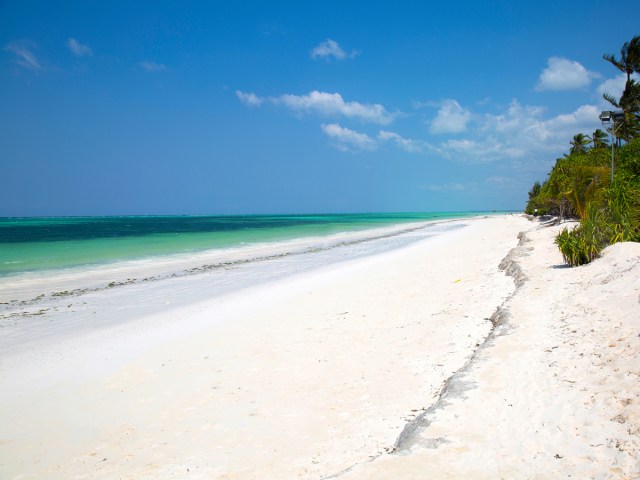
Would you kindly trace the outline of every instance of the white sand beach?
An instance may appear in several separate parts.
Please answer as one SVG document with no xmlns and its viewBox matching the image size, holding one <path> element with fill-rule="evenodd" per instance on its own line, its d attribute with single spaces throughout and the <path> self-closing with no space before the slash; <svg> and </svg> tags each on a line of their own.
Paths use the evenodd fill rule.
<svg viewBox="0 0 640 480">
<path fill-rule="evenodd" d="M 566 269 L 552 240 L 560 227 L 544 227 L 519 215 L 464 220 L 468 226 L 386 253 L 342 263 L 191 304 L 162 308 L 151 314 L 80 330 L 54 325 L 45 339 L 34 341 L 18 336 L 10 350 L 0 353 L 0 479 L 150 479 L 179 478 L 253 479 L 582 478 L 640 478 L 640 243 L 609 246 L 603 257 L 589 266 Z M 153 288 L 153 282 L 132 288 L 128 301 L 135 303 L 142 288 Z"/>
</svg>

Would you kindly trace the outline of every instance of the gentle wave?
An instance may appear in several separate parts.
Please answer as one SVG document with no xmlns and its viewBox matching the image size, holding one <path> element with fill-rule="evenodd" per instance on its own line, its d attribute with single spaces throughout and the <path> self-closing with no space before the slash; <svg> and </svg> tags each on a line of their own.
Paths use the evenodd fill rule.
<svg viewBox="0 0 640 480">
<path fill-rule="evenodd" d="M 257 278 L 261 281 L 286 275 L 307 269 L 387 251 L 462 226 L 460 221 L 441 221 L 403 224 L 358 231 L 336 233 L 332 235 L 300 238 L 277 242 L 266 242 L 216 249 L 195 253 L 164 255 L 102 265 L 79 266 L 63 269 L 18 273 L 0 280 L 0 303 L 11 305 L 39 304 L 47 300 L 77 296 L 124 286 L 199 275 L 198 281 L 207 283 L 207 291 L 212 295 L 254 283 Z M 207 273 L 207 279 L 201 279 Z"/>
<path fill-rule="evenodd" d="M 247 216 L 171 217 L 111 217 L 0 219 L 0 277 L 25 272 L 107 264 L 181 254 L 194 255 L 243 246 L 321 238 L 390 226 L 407 225 L 411 223 L 464 217 L 472 214 L 430 213 L 412 214 L 374 214 Z"/>
</svg>

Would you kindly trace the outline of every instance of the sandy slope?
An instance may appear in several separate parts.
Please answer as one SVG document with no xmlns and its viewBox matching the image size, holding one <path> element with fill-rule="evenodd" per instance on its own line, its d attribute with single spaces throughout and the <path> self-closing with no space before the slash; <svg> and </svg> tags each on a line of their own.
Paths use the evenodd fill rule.
<svg viewBox="0 0 640 480">
<path fill-rule="evenodd" d="M 437 408 L 425 415 L 402 449 L 368 464 L 357 466 L 339 478 L 349 479 L 418 478 L 538 479 L 569 478 L 640 478 L 640 244 L 628 243 L 609 247 L 602 258 L 587 266 L 571 269 L 563 267 L 561 257 L 552 241 L 559 227 L 530 230 L 511 254 L 512 273 L 525 281 L 504 306 L 505 324 L 497 329 L 495 339 L 481 351 L 466 369 L 455 376 L 451 388 Z"/>
</svg>

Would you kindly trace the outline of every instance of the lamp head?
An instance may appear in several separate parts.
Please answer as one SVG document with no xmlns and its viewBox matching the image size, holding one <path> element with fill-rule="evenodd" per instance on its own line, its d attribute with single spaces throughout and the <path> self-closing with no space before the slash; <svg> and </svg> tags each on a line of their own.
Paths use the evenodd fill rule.
<svg viewBox="0 0 640 480">
<path fill-rule="evenodd" d="M 611 122 L 613 112 L 609 111 L 603 111 L 599 116 L 600 120 L 604 123 L 607 122 Z"/>
<path fill-rule="evenodd" d="M 624 112 L 620 111 L 616 111 L 614 112 L 610 112 L 613 114 L 611 115 L 614 122 L 621 122 L 625 120 L 625 117 Z"/>
</svg>

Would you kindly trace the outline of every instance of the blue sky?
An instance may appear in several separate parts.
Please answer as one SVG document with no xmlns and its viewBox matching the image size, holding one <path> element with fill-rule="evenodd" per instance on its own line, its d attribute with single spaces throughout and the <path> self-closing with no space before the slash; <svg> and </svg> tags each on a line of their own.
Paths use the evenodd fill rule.
<svg viewBox="0 0 640 480">
<path fill-rule="evenodd" d="M 603 53 L 618 53 L 623 43 L 640 33 L 640 1 L 541 1 L 375 2 L 69 1 L 0 0 L 0 216 L 73 215 L 505 210 L 522 209 L 534 180 L 543 180 L 557 158 L 568 151 L 572 135 L 597 129 L 603 91 L 620 95 L 624 77 L 601 58 Z"/>
</svg>

